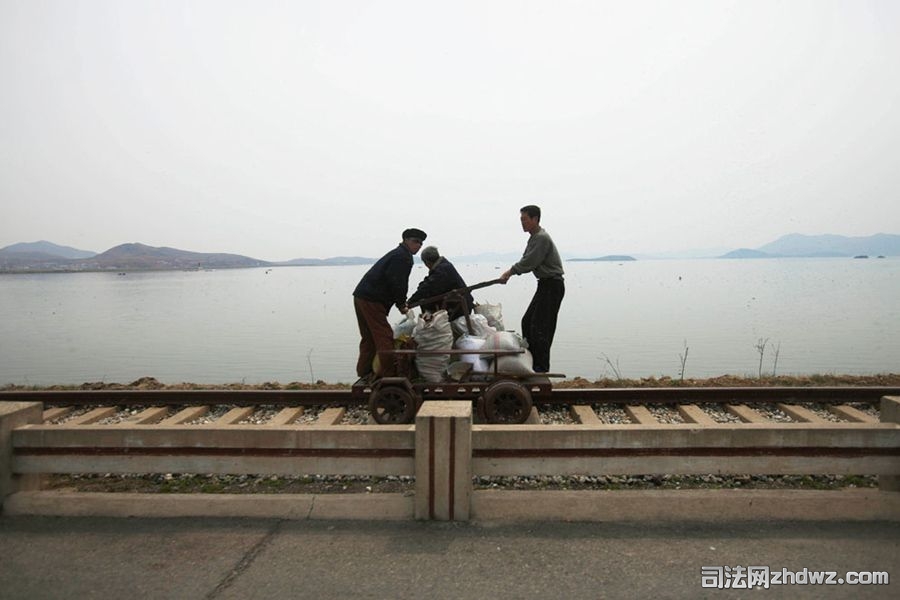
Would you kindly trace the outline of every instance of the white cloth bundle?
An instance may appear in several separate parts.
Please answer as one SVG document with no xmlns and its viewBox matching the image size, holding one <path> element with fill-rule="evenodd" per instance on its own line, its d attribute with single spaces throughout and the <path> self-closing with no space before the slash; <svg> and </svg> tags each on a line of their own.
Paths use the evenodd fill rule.
<svg viewBox="0 0 900 600">
<path fill-rule="evenodd" d="M 496 333 L 497 330 L 489 325 L 487 317 L 479 314 L 471 314 L 469 317 L 472 327 L 474 337 L 484 337 L 491 333 Z M 453 331 L 455 337 L 469 334 L 468 328 L 465 315 L 454 320 L 451 324 Z"/>
<path fill-rule="evenodd" d="M 485 316 L 489 325 L 497 331 L 502 331 L 505 329 L 502 318 L 502 304 L 479 304 L 474 307 L 475 314 L 481 315 Z"/>
<path fill-rule="evenodd" d="M 448 315 L 446 310 L 440 310 L 432 314 L 431 319 L 427 321 L 420 317 L 412 333 L 417 345 L 417 350 L 431 351 L 450 350 L 453 344 L 453 336 Z M 416 356 L 416 366 L 420 376 L 428 382 L 439 382 L 443 380 L 444 373 L 449 363 L 450 354 Z"/>
<path fill-rule="evenodd" d="M 395 324 L 392 324 L 393 335 L 395 339 L 397 339 L 403 336 L 411 336 L 413 333 L 416 326 L 417 322 L 414 312 L 410 309 L 404 316 L 402 320 Z"/>
<path fill-rule="evenodd" d="M 490 368 L 490 362 L 477 353 L 465 354 L 459 356 L 460 361 L 471 363 L 473 372 L 487 372 Z M 485 339 L 467 335 L 463 335 L 458 338 L 454 344 L 455 348 L 466 350 L 479 350 L 485 345 Z"/>
<path fill-rule="evenodd" d="M 503 373 L 521 375 L 527 375 L 534 374 L 533 367 L 533 356 L 527 348 L 522 354 L 505 356 L 498 357 L 497 371 Z"/>
</svg>

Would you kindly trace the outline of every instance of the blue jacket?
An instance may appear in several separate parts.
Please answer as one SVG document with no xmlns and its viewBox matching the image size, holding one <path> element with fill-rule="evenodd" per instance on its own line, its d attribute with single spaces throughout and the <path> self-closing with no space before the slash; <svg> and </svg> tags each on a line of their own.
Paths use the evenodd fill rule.
<svg viewBox="0 0 900 600">
<path fill-rule="evenodd" d="M 365 274 L 353 292 L 353 296 L 370 301 L 382 303 L 389 312 L 392 304 L 400 308 L 406 303 L 409 276 L 413 265 L 413 255 L 402 242 L 376 262 Z"/>
<path fill-rule="evenodd" d="M 416 292 L 409 299 L 409 304 L 424 299 L 444 294 L 455 289 L 467 287 L 465 282 L 451 262 L 443 257 L 439 257 L 427 276 L 419 285 Z M 453 320 L 472 310 L 474 299 L 469 292 L 462 294 L 467 303 L 468 311 L 463 311 L 461 306 L 455 304 L 447 307 L 450 319 Z M 439 303 L 423 305 L 422 309 L 434 311 L 444 307 Z"/>
</svg>

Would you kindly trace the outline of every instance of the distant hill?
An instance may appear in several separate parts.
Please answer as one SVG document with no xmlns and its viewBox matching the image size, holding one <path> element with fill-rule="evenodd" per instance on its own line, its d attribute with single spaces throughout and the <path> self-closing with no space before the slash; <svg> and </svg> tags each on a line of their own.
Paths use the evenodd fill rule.
<svg viewBox="0 0 900 600">
<path fill-rule="evenodd" d="M 299 258 L 282 262 L 265 261 L 241 255 L 222 253 L 200 253 L 165 247 L 153 247 L 138 243 L 122 244 L 100 254 L 59 245 L 46 241 L 14 244 L 0 249 L 0 272 L 13 273 L 20 272 L 164 270 L 244 268 L 249 267 L 370 265 L 377 259 L 355 256 L 343 256 L 327 258 Z M 789 234 L 756 249 L 742 248 L 723 254 L 720 258 L 838 257 L 871 256 L 900 256 L 900 234 L 880 234 L 864 237 L 850 237 L 832 234 L 813 236 Z M 513 264 L 522 257 L 520 253 L 494 253 L 450 256 L 456 264 L 477 263 L 492 263 Z M 570 257 L 563 255 L 563 259 L 574 262 L 615 261 L 621 262 L 638 260 L 633 255 L 609 255 L 591 258 Z"/>
<path fill-rule="evenodd" d="M 851 257 L 861 255 L 871 255 L 900 256 L 900 235 L 890 234 L 879 234 L 863 237 L 852 237 L 830 234 L 812 236 L 800 234 L 788 234 L 756 249 L 739 249 L 721 256 L 721 258 L 767 258 L 790 257 Z"/>
<path fill-rule="evenodd" d="M 799 234 L 791 234 L 780 237 L 776 240 L 756 249 L 769 254 L 785 256 L 853 256 L 861 254 L 895 256 L 900 255 L 900 235 L 888 234 L 880 234 L 864 237 L 849 237 L 831 234 L 812 236 Z"/>
<path fill-rule="evenodd" d="M 750 258 L 777 258 L 777 256 L 756 250 L 744 248 L 741 248 L 722 255 L 720 258 L 737 258 L 741 259 Z"/>
<path fill-rule="evenodd" d="M 202 269 L 237 268 L 267 266 L 273 263 L 239 255 L 220 253 L 199 253 L 164 247 L 153 247 L 138 243 L 130 243 L 117 246 L 99 254 L 81 258 L 67 258 L 42 252 L 25 252 L 9 251 L 7 247 L 0 251 L 0 271 L 13 272 L 70 271 L 104 271 Z"/>
<path fill-rule="evenodd" d="M 272 263 L 240 255 L 220 253 L 199 253 L 164 247 L 153 247 L 138 243 L 130 243 L 114 247 L 101 254 L 80 262 L 84 264 L 93 265 L 102 270 L 144 270 L 230 268 L 268 266 Z"/>
<path fill-rule="evenodd" d="M 96 252 L 81 250 L 66 246 L 61 246 L 44 240 L 36 242 L 18 243 L 0 249 L 0 253 L 19 253 L 38 254 L 69 259 L 80 259 L 93 257 L 97 254 Z"/>
<path fill-rule="evenodd" d="M 568 259 L 568 262 L 601 262 L 608 261 L 612 262 L 635 261 L 634 257 L 626 255 L 608 255 L 606 256 L 591 258 L 574 258 Z"/>
<path fill-rule="evenodd" d="M 349 257 L 335 257 L 323 259 L 313 258 L 298 258 L 283 262 L 273 263 L 279 266 L 337 266 L 360 265 L 367 265 L 375 263 L 377 259 L 362 257 L 353 256 Z"/>
<path fill-rule="evenodd" d="M 491 252 L 463 255 L 447 256 L 454 264 L 480 263 L 491 263 L 512 264 L 519 260 L 522 256 L 522 252 L 505 253 Z"/>
</svg>

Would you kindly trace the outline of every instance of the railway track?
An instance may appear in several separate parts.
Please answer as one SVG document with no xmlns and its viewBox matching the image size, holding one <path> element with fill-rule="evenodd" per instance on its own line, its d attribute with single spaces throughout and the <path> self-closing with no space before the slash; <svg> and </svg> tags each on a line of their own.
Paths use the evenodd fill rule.
<svg viewBox="0 0 900 600">
<path fill-rule="evenodd" d="M 386 500 L 399 516 L 423 519 L 466 520 L 473 509 L 484 515 L 490 499 L 474 495 L 473 482 L 508 477 L 609 477 L 639 475 L 715 476 L 875 476 L 880 490 L 897 491 L 900 486 L 900 388 L 892 387 L 558 389 L 536 404 L 524 425 L 489 424 L 479 418 L 472 401 L 427 400 L 411 424 L 376 425 L 366 405 L 349 390 L 133 390 L 0 391 L 0 433 L 9 432 L 0 448 L 14 478 L 0 483 L 0 496 L 16 491 L 16 486 L 54 475 L 179 474 L 303 477 L 311 474 L 330 476 L 391 477 L 415 487 L 414 497 L 398 494 Z M 865 514 L 897 517 L 900 496 L 887 495 L 868 500 L 874 507 Z M 59 502 L 47 496 L 12 493 L 9 503 L 36 511 L 42 502 Z"/>
<path fill-rule="evenodd" d="M 549 400 L 535 402 L 536 408 L 528 422 L 532 424 L 692 424 L 701 426 L 719 423 L 791 423 L 878 422 L 878 403 L 883 396 L 900 395 L 900 387 L 817 387 L 585 388 L 554 389 Z M 294 423 L 369 424 L 364 402 L 346 390 L 88 390 L 16 391 L 0 392 L 0 401 L 43 402 L 46 423 L 91 424 L 129 423 L 142 425 L 159 424 L 257 424 L 286 425 Z"/>
<path fill-rule="evenodd" d="M 561 388 L 553 389 L 549 400 L 535 399 L 535 404 L 607 404 L 630 403 L 665 404 L 725 403 L 752 404 L 779 402 L 825 403 L 878 402 L 885 395 L 900 395 L 900 387 L 880 386 L 832 386 L 802 387 L 785 386 L 781 387 L 715 387 L 617 388 Z M 0 401 L 24 401 L 41 402 L 49 406 L 68 406 L 113 404 L 121 406 L 141 405 L 145 406 L 226 404 L 238 406 L 266 405 L 285 406 L 342 405 L 346 406 L 361 405 L 364 401 L 354 398 L 351 390 L 177 390 L 168 389 L 148 390 L 134 389 L 106 390 L 66 390 L 6 391 L 0 392 Z"/>
</svg>

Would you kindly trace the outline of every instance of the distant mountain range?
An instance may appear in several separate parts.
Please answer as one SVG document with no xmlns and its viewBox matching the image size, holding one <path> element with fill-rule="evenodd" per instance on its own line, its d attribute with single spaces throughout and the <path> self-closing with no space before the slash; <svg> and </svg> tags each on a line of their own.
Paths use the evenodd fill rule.
<svg viewBox="0 0 900 600">
<path fill-rule="evenodd" d="M 123 244 L 98 254 L 57 245 L 43 241 L 26 244 L 17 244 L 0 249 L 0 271 L 11 272 L 62 271 L 110 271 L 237 268 L 264 266 L 272 263 L 238 255 L 219 253 L 198 253 L 164 247 L 158 248 L 136 243 Z"/>
<path fill-rule="evenodd" d="M 200 253 L 165 247 L 153 247 L 138 243 L 121 244 L 100 254 L 43 241 L 27 243 L 18 243 L 0 249 L 0 272 L 37 272 L 163 270 L 186 270 L 288 266 L 331 266 L 372 264 L 377 259 L 364 257 L 300 258 L 282 262 L 265 261 L 241 255 L 221 253 Z M 900 256 L 900 235 L 881 234 L 865 237 L 849 237 L 831 234 L 814 236 L 789 234 L 756 249 L 743 248 L 724 254 L 722 258 L 836 257 L 873 256 Z M 459 263 L 492 262 L 513 262 L 522 255 L 515 253 L 487 253 L 452 258 Z M 570 258 L 569 261 L 628 261 L 636 259 L 626 255 L 609 255 L 596 258 Z"/>
<path fill-rule="evenodd" d="M 569 262 L 617 262 L 636 261 L 634 257 L 626 255 L 608 255 L 594 258 L 575 258 L 569 259 Z"/>
<path fill-rule="evenodd" d="M 21 254 L 37 254 L 70 259 L 78 259 L 89 258 L 97 255 L 96 252 L 81 250 L 66 246 L 62 246 L 46 241 L 37 241 L 39 242 L 19 243 L 0 249 L 0 252 L 16 253 Z"/>
<path fill-rule="evenodd" d="M 794 257 L 817 257 L 896 256 L 900 255 L 900 235 L 890 234 L 879 234 L 863 237 L 849 237 L 830 234 L 811 236 L 799 234 L 788 234 L 758 248 L 754 249 L 741 248 L 725 254 L 720 258 L 771 258 Z"/>
<path fill-rule="evenodd" d="M 277 266 L 334 266 L 363 265 L 375 263 L 375 259 L 363 257 L 352 256 L 350 257 L 334 257 L 325 259 L 311 258 L 298 258 L 282 262 L 270 263 Z"/>
</svg>

